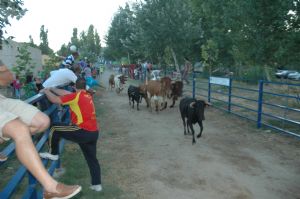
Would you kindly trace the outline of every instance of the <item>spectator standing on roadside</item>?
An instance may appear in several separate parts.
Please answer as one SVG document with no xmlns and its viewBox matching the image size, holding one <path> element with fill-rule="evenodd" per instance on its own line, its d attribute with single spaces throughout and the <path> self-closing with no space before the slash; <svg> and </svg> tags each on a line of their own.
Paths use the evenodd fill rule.
<svg viewBox="0 0 300 199">
<path fill-rule="evenodd" d="M 21 83 L 18 75 L 16 75 L 16 77 L 14 81 L 13 80 L 13 85 L 15 98 L 20 99 L 21 97 Z"/>
<path fill-rule="evenodd" d="M 50 129 L 50 133 L 52 134 L 50 142 L 50 149 L 49 153 L 40 153 L 40 157 L 58 161 L 59 157 L 59 142 L 61 138 L 69 140 L 79 144 L 88 165 L 91 177 L 91 184 L 90 189 L 97 191 L 102 191 L 101 180 L 101 171 L 99 162 L 98 162 L 96 154 L 97 150 L 97 142 L 99 134 L 97 122 L 96 117 L 95 109 L 92 97 L 85 89 L 86 87 L 86 80 L 83 78 L 78 78 L 75 84 L 76 92 L 72 93 L 65 90 L 52 88 L 48 89 L 43 89 L 42 92 L 46 94 L 47 98 L 53 103 L 65 105 L 69 105 L 71 113 L 71 124 L 59 123 L 54 123 Z"/>
<path fill-rule="evenodd" d="M 188 79 L 189 73 L 191 69 L 192 65 L 191 67 L 191 63 L 190 60 L 186 57 L 184 57 L 185 62 L 184 69 L 182 71 L 182 81 L 185 80 L 187 84 L 189 84 L 189 80 Z"/>
</svg>

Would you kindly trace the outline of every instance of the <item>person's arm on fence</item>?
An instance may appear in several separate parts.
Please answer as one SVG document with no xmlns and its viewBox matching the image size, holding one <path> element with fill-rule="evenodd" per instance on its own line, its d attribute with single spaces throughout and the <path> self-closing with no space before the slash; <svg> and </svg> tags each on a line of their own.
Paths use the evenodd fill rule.
<svg viewBox="0 0 300 199">
<path fill-rule="evenodd" d="M 45 89 L 41 90 L 42 93 L 46 93 L 45 94 L 49 100 L 51 102 L 57 104 L 62 104 L 62 102 L 60 98 L 58 98 L 60 97 L 56 95 L 49 89 Z"/>
<path fill-rule="evenodd" d="M 50 88 L 50 90 L 59 96 L 61 96 L 66 95 L 71 93 L 72 92 L 62 89 L 54 88 Z"/>
</svg>

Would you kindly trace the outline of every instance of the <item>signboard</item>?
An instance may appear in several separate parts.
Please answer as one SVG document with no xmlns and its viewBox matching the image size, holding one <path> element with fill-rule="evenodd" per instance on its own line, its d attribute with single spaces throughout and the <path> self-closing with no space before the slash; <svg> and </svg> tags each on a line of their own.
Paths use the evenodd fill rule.
<svg viewBox="0 0 300 199">
<path fill-rule="evenodd" d="M 225 86 L 229 86 L 230 84 L 230 79 L 228 78 L 212 77 L 210 77 L 210 80 L 209 80 L 211 84 L 216 84 Z"/>
</svg>

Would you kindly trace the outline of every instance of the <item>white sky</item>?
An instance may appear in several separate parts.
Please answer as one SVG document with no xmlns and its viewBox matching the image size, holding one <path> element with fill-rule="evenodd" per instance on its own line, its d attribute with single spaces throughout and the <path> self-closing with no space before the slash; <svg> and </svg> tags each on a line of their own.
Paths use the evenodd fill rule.
<svg viewBox="0 0 300 199">
<path fill-rule="evenodd" d="M 93 24 L 100 37 L 102 46 L 104 46 L 104 37 L 107 33 L 114 15 L 118 10 L 119 6 L 124 7 L 126 2 L 131 2 L 128 0 L 24 0 L 24 8 L 28 9 L 25 15 L 19 20 L 10 20 L 12 26 L 7 26 L 5 29 L 7 32 L 6 36 L 15 36 L 14 41 L 21 42 L 29 42 L 29 35 L 32 36 L 35 44 L 40 44 L 39 33 L 40 35 L 40 28 L 43 24 L 48 32 L 48 38 L 49 46 L 55 51 L 59 50 L 62 44 L 68 44 L 73 32 L 73 28 L 78 28 L 79 35 L 83 31 L 87 31 L 89 26 Z"/>
</svg>

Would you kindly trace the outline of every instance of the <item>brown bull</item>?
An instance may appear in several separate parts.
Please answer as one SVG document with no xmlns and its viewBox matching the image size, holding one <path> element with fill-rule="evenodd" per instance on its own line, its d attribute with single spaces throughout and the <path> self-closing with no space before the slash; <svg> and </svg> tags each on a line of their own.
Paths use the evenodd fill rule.
<svg viewBox="0 0 300 199">
<path fill-rule="evenodd" d="M 183 86 L 183 82 L 181 81 L 174 81 L 176 82 L 172 82 L 171 85 L 171 97 L 173 101 L 172 106 L 171 104 L 170 108 L 173 108 L 175 104 L 175 101 L 179 98 L 177 97 L 181 97 L 182 95 Z"/>
</svg>

